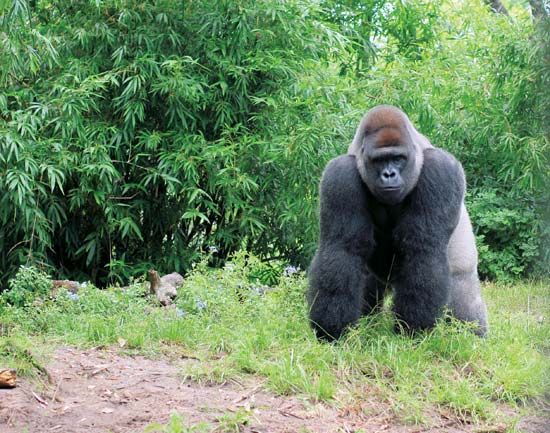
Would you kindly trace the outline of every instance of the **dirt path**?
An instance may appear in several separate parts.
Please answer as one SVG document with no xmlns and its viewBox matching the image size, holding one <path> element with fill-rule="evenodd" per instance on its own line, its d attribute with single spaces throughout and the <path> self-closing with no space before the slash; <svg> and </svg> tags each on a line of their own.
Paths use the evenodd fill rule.
<svg viewBox="0 0 550 433">
<path fill-rule="evenodd" d="M 0 433 L 36 433 L 49 432 L 72 433 L 140 432 L 151 422 L 166 422 L 173 411 L 181 414 L 189 425 L 207 421 L 223 432 L 223 415 L 231 416 L 239 412 L 247 412 L 249 423 L 239 431 L 252 433 L 285 432 L 355 432 L 361 429 L 365 432 L 409 433 L 416 432 L 445 432 L 450 433 L 474 431 L 471 427 L 447 420 L 432 429 L 397 425 L 391 415 L 381 405 L 379 415 L 366 416 L 363 411 L 342 410 L 322 404 L 316 404 L 293 397 L 278 397 L 261 390 L 261 385 L 252 381 L 244 385 L 233 382 L 218 386 L 206 386 L 182 380 L 178 372 L 184 363 L 193 361 L 152 360 L 139 356 L 134 357 L 122 356 L 114 350 L 80 350 L 62 347 L 56 351 L 53 362 L 47 367 L 52 382 L 44 391 L 21 379 L 18 387 L 12 390 L 0 390 Z"/>
</svg>

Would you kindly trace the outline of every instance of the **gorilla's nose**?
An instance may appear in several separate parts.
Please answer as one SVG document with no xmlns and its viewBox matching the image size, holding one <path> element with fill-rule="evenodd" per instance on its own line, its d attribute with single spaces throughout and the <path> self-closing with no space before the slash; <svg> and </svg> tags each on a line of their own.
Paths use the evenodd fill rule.
<svg viewBox="0 0 550 433">
<path fill-rule="evenodd" d="M 382 175 L 385 180 L 389 180 L 396 177 L 397 172 L 393 169 L 384 169 Z"/>
</svg>

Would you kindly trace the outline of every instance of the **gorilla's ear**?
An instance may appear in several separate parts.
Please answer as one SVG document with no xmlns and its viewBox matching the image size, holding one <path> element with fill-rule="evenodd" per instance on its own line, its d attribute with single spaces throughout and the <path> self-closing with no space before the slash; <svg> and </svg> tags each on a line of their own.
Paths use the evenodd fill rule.
<svg viewBox="0 0 550 433">
<path fill-rule="evenodd" d="M 415 144 L 418 148 L 424 150 L 428 148 L 432 148 L 434 147 L 431 143 L 428 138 L 419 132 L 409 120 L 406 125 L 407 130 Z"/>
<path fill-rule="evenodd" d="M 368 114 L 368 112 L 361 120 L 357 128 L 353 139 L 348 148 L 347 154 L 357 156 L 362 153 L 364 144 L 364 138 L 367 132 L 366 125 L 365 127 Z"/>
</svg>

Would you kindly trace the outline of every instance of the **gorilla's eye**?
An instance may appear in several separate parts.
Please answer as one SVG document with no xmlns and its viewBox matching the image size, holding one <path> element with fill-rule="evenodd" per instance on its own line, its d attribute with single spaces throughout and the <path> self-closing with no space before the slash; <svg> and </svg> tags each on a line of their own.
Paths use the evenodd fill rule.
<svg viewBox="0 0 550 433">
<path fill-rule="evenodd" d="M 379 164 L 398 163 L 402 164 L 403 163 L 407 160 L 406 156 L 402 155 L 383 155 L 379 156 L 375 156 L 371 158 L 371 162 L 374 163 Z"/>
<path fill-rule="evenodd" d="M 408 160 L 407 159 L 404 155 L 398 155 L 393 158 L 395 162 L 403 164 L 404 163 Z"/>
</svg>

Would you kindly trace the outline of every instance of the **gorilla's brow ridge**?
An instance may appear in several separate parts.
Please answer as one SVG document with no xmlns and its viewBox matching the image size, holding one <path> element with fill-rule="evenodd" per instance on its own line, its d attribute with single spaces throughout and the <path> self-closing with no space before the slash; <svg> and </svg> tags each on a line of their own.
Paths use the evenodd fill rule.
<svg viewBox="0 0 550 433">
<path fill-rule="evenodd" d="M 398 129 L 394 127 L 385 127 L 379 129 L 379 132 L 377 132 L 376 143 L 375 147 L 379 148 L 382 147 L 386 147 L 399 146 L 403 138 L 402 132 Z"/>
</svg>

